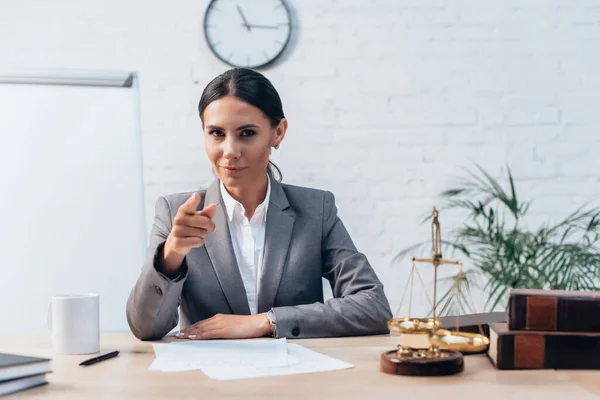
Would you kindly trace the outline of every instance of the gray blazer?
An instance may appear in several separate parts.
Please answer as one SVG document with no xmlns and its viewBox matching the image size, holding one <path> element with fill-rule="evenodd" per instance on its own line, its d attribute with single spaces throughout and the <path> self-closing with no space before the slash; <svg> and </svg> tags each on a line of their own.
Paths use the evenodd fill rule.
<svg viewBox="0 0 600 400">
<path fill-rule="evenodd" d="M 258 313 L 273 309 L 277 326 L 277 337 L 303 338 L 381 334 L 388 333 L 387 321 L 392 315 L 383 287 L 364 254 L 358 252 L 337 213 L 334 196 L 331 192 L 283 184 L 272 179 L 270 201 L 267 214 L 263 268 L 258 303 Z M 184 259 L 180 276 L 172 280 L 156 271 L 157 260 L 172 227 L 172 221 L 180 205 L 188 199 L 191 193 L 181 193 L 159 198 L 156 203 L 155 219 L 152 229 L 145 263 L 139 277 L 128 298 L 126 312 L 129 325 L 135 336 L 143 340 L 160 339 L 172 330 L 179 321 L 178 306 L 181 313 L 181 328 L 219 313 L 245 315 L 250 314 L 247 298 L 233 249 L 226 217 L 226 210 L 220 194 L 219 181 L 215 180 L 207 190 L 200 191 L 202 200 L 198 210 L 211 203 L 218 204 L 214 219 L 215 231 L 207 236 L 204 246 L 192 249 Z M 330 282 L 334 298 L 323 302 L 322 276 Z"/>
</svg>

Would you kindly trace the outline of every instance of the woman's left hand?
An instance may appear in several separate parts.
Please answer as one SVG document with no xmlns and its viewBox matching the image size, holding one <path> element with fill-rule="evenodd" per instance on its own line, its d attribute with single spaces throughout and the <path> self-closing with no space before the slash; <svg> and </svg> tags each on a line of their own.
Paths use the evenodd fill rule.
<svg viewBox="0 0 600 400">
<path fill-rule="evenodd" d="M 261 314 L 246 316 L 223 314 L 218 314 L 208 319 L 200 321 L 182 330 L 174 336 L 177 338 L 197 340 L 208 339 L 235 339 L 256 338 L 264 336 L 271 332 L 270 323 L 266 313 Z"/>
</svg>

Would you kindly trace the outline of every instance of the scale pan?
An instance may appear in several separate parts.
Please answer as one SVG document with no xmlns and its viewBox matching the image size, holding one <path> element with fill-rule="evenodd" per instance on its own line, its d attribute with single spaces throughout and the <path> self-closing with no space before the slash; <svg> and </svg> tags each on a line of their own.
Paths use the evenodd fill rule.
<svg viewBox="0 0 600 400">
<path fill-rule="evenodd" d="M 402 334 L 431 334 L 437 331 L 441 327 L 441 323 L 438 319 L 428 318 L 395 318 L 388 321 L 388 328 L 392 331 Z"/>
<path fill-rule="evenodd" d="M 439 329 L 434 333 L 430 339 L 431 343 L 442 349 L 447 349 L 470 353 L 476 353 L 484 351 L 489 347 L 490 339 L 483 335 L 469 332 L 452 331 L 444 329 Z"/>
</svg>

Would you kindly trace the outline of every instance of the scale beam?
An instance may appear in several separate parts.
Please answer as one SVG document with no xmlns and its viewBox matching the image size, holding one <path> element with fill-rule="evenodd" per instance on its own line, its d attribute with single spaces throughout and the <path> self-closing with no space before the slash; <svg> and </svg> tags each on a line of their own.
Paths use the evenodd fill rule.
<svg viewBox="0 0 600 400">
<path fill-rule="evenodd" d="M 452 264 L 456 265 L 461 264 L 461 261 L 457 260 L 449 260 L 441 258 L 436 259 L 432 258 L 421 258 L 413 257 L 413 261 L 417 262 L 432 263 L 437 262 L 438 265 L 447 264 Z"/>
</svg>

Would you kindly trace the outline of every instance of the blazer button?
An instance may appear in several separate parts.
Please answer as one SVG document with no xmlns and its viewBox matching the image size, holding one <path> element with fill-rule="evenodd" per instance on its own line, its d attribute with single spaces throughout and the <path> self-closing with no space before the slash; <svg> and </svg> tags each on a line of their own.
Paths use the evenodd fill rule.
<svg viewBox="0 0 600 400">
<path fill-rule="evenodd" d="M 159 286 L 155 286 L 156 293 L 160 296 L 162 296 L 163 293 L 161 288 Z"/>
<path fill-rule="evenodd" d="M 298 327 L 294 327 L 296 328 L 293 328 L 292 332 L 291 332 L 293 336 L 298 337 L 300 333 L 300 329 Z"/>
</svg>

